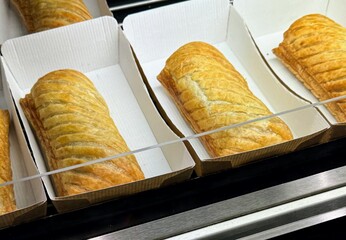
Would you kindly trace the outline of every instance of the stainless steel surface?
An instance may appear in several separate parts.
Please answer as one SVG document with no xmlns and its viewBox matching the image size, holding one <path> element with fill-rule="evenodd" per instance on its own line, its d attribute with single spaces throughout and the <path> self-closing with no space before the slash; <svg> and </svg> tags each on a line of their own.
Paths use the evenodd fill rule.
<svg viewBox="0 0 346 240">
<path fill-rule="evenodd" d="M 151 4 L 159 3 L 160 2 L 164 2 L 168 0 L 143 0 L 143 1 L 132 3 L 124 4 L 117 6 L 111 6 L 108 8 L 112 11 L 123 10 L 129 9 L 133 7 L 137 7 L 146 5 Z M 233 4 L 233 0 L 230 0 L 230 4 Z"/>
<path fill-rule="evenodd" d="M 267 239 L 275 237 L 330 220 L 341 217 L 346 215 L 345 201 L 346 199 L 346 188 L 343 187 L 303 199 L 295 201 L 251 214 L 210 226 L 173 237 L 169 240 L 192 239 L 230 239 L 253 240 Z"/>
<path fill-rule="evenodd" d="M 141 6 L 150 4 L 154 4 L 155 3 L 167 1 L 168 0 L 146 0 L 142 1 L 133 3 L 125 4 L 119 6 L 115 6 L 108 8 L 112 11 L 115 11 L 125 9 L 129 9 L 129 8 Z"/>
<path fill-rule="evenodd" d="M 258 191 L 185 212 L 105 235 L 93 239 L 158 239 L 173 237 L 177 239 L 188 239 L 214 237 L 221 238 L 226 235 L 228 239 L 249 236 L 285 225 L 321 214 L 325 214 L 332 211 L 346 207 L 346 201 L 346 167 L 341 167 L 335 169 Z M 346 211 L 341 211 L 343 215 Z M 319 218 L 316 218 L 315 223 Z"/>
<path fill-rule="evenodd" d="M 343 207 L 343 208 L 324 213 L 320 214 L 304 219 L 284 225 L 263 231 L 246 237 L 240 238 L 242 240 L 255 240 L 266 239 L 275 237 L 288 233 L 308 227 L 344 216 L 346 215 L 346 207 Z"/>
</svg>

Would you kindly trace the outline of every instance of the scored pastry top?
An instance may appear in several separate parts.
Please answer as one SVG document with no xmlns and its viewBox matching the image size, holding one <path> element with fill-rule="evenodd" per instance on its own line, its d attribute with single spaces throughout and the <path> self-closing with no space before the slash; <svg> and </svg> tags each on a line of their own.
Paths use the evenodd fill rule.
<svg viewBox="0 0 346 240">
<path fill-rule="evenodd" d="M 20 102 L 26 116 L 34 130 L 46 158 L 49 169 L 54 170 L 130 151 L 126 143 L 116 127 L 111 117 L 106 103 L 91 81 L 83 73 L 70 69 L 64 69 L 51 72 L 40 78 L 32 88 L 30 93 L 25 96 Z M 144 179 L 144 175 L 134 155 L 127 156 L 83 167 L 53 175 L 56 190 L 60 196 L 77 194 Z"/>
<path fill-rule="evenodd" d="M 179 110 L 195 132 L 199 133 L 234 124 L 245 122 L 254 119 L 272 114 L 262 101 L 255 96 L 250 90 L 246 81 L 242 76 L 225 57 L 222 53 L 210 44 L 202 42 L 190 42 L 181 47 L 177 50 L 167 59 L 165 67 L 158 76 L 159 80 L 172 97 Z M 224 131 L 201 137 L 201 139 L 209 153 L 213 157 L 219 157 L 251 150 L 292 139 L 292 135 L 287 125 L 279 117 L 273 117 L 266 120 L 255 122 Z"/>
<path fill-rule="evenodd" d="M 10 156 L 9 128 L 10 126 L 10 118 L 8 110 L 4 110 L 0 109 L 0 183 L 4 183 L 12 180 L 12 172 Z M 16 204 L 13 184 L 1 187 L 0 188 L 0 215 L 16 210 Z"/>
<path fill-rule="evenodd" d="M 25 25 L 29 33 L 42 31 L 75 23 L 87 20 L 92 18 L 92 17 L 83 0 L 11 0 L 11 2 L 15 7 Z"/>
<path fill-rule="evenodd" d="M 278 47 L 272 50 L 282 62 L 307 88 L 311 90 L 312 94 L 320 100 L 324 100 L 332 98 L 346 95 L 346 28 L 342 26 L 326 16 L 319 14 L 310 14 L 302 17 L 293 22 L 288 29 L 284 32 L 283 40 Z M 329 111 L 333 114 L 337 121 L 342 122 L 346 122 L 346 101 L 339 101 L 326 104 Z"/>
</svg>

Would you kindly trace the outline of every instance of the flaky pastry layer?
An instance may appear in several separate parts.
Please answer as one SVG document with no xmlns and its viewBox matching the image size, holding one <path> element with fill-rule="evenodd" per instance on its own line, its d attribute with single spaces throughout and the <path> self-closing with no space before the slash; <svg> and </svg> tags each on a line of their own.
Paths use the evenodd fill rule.
<svg viewBox="0 0 346 240">
<path fill-rule="evenodd" d="M 202 42 L 191 42 L 181 47 L 170 56 L 167 60 L 164 68 L 158 76 L 158 79 L 169 93 L 181 113 L 195 132 L 199 133 L 243 122 L 272 114 L 268 109 L 250 90 L 246 81 L 242 76 L 224 56 L 214 47 L 209 44 Z M 201 137 L 202 142 L 212 157 L 219 157 L 251 150 L 283 142 L 292 139 L 292 135 L 290 130 L 286 124 L 279 118 L 275 117 L 266 120 L 255 122 L 224 131 Z"/>
<path fill-rule="evenodd" d="M 12 174 L 10 156 L 9 130 L 10 122 L 9 112 L 6 110 L 0 110 L 0 183 L 4 183 L 12 180 Z M 16 206 L 15 199 L 13 185 L 9 185 L 0 187 L 0 215 L 16 210 Z"/>
<path fill-rule="evenodd" d="M 68 25 L 79 22 L 87 20 L 92 18 L 91 14 L 82 0 L 10 0 L 15 7 L 26 27 L 29 32 L 37 32 Z"/>
<path fill-rule="evenodd" d="M 300 18 L 293 23 L 291 25 L 284 34 L 284 38 L 277 48 L 272 50 L 282 62 L 313 94 L 317 98 L 322 101 L 332 98 L 346 95 L 346 29 L 329 18 L 320 14 L 310 14 Z M 326 105 L 329 110 L 334 116 L 338 122 L 346 122 L 346 101 L 338 101 L 332 102 Z"/>
<path fill-rule="evenodd" d="M 127 145 L 110 116 L 108 106 L 91 81 L 83 73 L 69 69 L 64 69 L 51 72 L 39 79 L 32 88 L 30 93 L 20 100 L 21 106 L 39 141 L 46 158 L 49 170 L 58 169 L 130 151 Z M 72 195 L 105 188 L 144 179 L 144 175 L 134 155 L 123 157 L 99 163 L 52 175 L 58 196 Z"/>
</svg>

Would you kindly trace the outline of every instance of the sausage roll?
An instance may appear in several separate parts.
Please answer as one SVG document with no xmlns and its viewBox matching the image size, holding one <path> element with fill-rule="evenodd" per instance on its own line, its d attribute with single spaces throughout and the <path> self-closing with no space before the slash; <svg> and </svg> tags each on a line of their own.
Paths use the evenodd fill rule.
<svg viewBox="0 0 346 240">
<path fill-rule="evenodd" d="M 164 67 L 158 76 L 159 80 L 172 98 L 177 107 L 183 116 L 195 132 L 199 133 L 269 115 L 271 114 L 267 107 L 251 92 L 246 81 L 242 76 L 224 56 L 223 54 L 214 47 L 204 42 L 191 42 L 181 47 L 168 58 Z M 208 135 L 201 137 L 202 142 L 209 153 L 213 157 L 219 157 L 251 150 L 283 142 L 292 139 L 292 135 L 290 129 L 279 117 L 269 118 L 269 119 L 255 122 L 238 127 Z"/>
<path fill-rule="evenodd" d="M 335 97 L 346 95 L 346 28 L 338 24 L 326 16 L 319 14 L 311 14 L 302 17 L 294 22 L 284 34 L 283 41 L 273 51 L 282 62 L 307 88 L 311 90 L 312 94 L 321 101 Z M 328 102 L 327 107 L 334 116 L 338 122 L 346 122 L 346 101 Z"/>
<path fill-rule="evenodd" d="M 19 14 L 27 29 L 29 33 L 42 31 L 87 20 L 92 18 L 91 14 L 82 0 L 11 0 L 13 5 Z"/>
<path fill-rule="evenodd" d="M 9 131 L 10 121 L 9 112 L 6 110 L 0 110 L 0 183 L 4 183 L 12 180 L 12 174 L 10 156 Z M 13 185 L 8 185 L 0 187 L 0 215 L 13 211 L 16 209 L 15 199 L 14 194 Z"/>
<path fill-rule="evenodd" d="M 40 78 L 33 86 L 30 93 L 20 100 L 21 106 L 38 139 L 46 159 L 49 171 L 87 162 L 91 160 L 107 157 L 130 151 L 126 143 L 116 127 L 111 117 L 106 103 L 91 81 L 85 75 L 78 71 L 70 69 L 64 69 L 51 72 Z M 78 194 L 144 179 L 144 175 L 134 155 L 126 156 L 52 175 L 57 195 L 64 196 Z"/>
</svg>

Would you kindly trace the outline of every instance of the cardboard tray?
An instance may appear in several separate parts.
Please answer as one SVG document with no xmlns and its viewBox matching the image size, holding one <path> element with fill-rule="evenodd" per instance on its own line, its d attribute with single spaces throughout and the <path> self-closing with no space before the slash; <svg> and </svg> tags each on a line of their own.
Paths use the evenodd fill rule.
<svg viewBox="0 0 346 240">
<path fill-rule="evenodd" d="M 0 215 L 0 229 L 21 224 L 30 221 L 46 216 L 47 201 L 42 182 L 40 178 L 25 181 L 21 181 L 20 180 L 29 176 L 35 175 L 39 174 L 37 168 L 32 158 L 30 151 L 25 143 L 25 137 L 22 131 L 18 117 L 15 113 L 14 104 L 6 104 L 4 91 L 0 90 L 0 109 L 7 109 L 10 113 L 11 120 L 9 136 L 10 148 L 10 156 L 13 181 L 20 181 L 14 183 L 13 183 L 17 208 L 16 210 L 2 215 Z"/>
<path fill-rule="evenodd" d="M 298 0 L 286 1 L 280 2 L 272 0 L 263 0 L 259 1 L 253 0 L 234 0 L 234 6 L 244 20 L 248 30 L 254 42 L 258 48 L 261 54 L 271 69 L 289 89 L 308 101 L 313 103 L 317 103 L 318 99 L 285 67 L 272 51 L 272 49 L 278 46 L 283 39 L 283 34 L 295 20 L 307 14 L 316 13 L 324 14 L 345 27 L 346 27 L 346 20 L 345 16 L 346 8 L 346 2 L 342 0 L 314 0 L 310 1 Z M 327 131 L 323 141 L 327 141 L 346 136 L 346 123 L 338 123 L 324 105 L 320 105 L 318 108 L 326 119 L 331 124 L 331 128 Z"/>
<path fill-rule="evenodd" d="M 40 173 L 46 173 L 47 171 L 45 163 L 37 142 L 19 104 L 19 99 L 29 92 L 31 88 L 38 78 L 51 71 L 58 69 L 70 68 L 78 70 L 86 74 L 93 82 L 107 103 L 112 117 L 117 127 L 132 151 L 153 146 L 152 149 L 135 153 L 136 157 L 147 179 L 141 181 L 117 186 L 105 189 L 67 197 L 60 197 L 56 196 L 49 177 L 42 177 L 49 197 L 59 212 L 64 212 L 86 207 L 91 204 L 159 187 L 165 185 L 190 179 L 195 164 L 184 145 L 179 139 L 166 125 L 155 108 L 144 86 L 134 60 L 129 44 L 124 37 L 114 18 L 106 16 L 68 26 L 9 40 L 2 45 L 5 78 L 8 83 L 15 104 L 18 109 L 20 119 L 23 121 L 24 130 L 28 137 L 29 144 Z M 176 143 L 158 147 L 158 143 L 177 140 Z M 44 45 L 44 52 L 40 47 Z"/>
<path fill-rule="evenodd" d="M 166 59 L 177 49 L 184 44 L 191 41 L 205 41 L 217 47 L 230 61 L 241 74 L 246 78 L 253 93 L 263 101 L 273 113 L 277 113 L 302 107 L 309 107 L 304 110 L 296 111 L 279 116 L 288 124 L 293 133 L 294 140 L 260 149 L 215 159 L 211 159 L 198 139 L 190 139 L 187 145 L 196 162 L 196 171 L 198 175 L 203 175 L 242 165 L 257 160 L 290 152 L 320 143 L 323 135 L 330 127 L 328 123 L 315 108 L 311 107 L 308 102 L 298 97 L 284 87 L 268 68 L 256 48 L 243 21 L 228 0 L 217 0 L 213 1 L 203 0 L 196 0 L 175 4 L 130 15 L 125 18 L 123 24 L 124 32 L 132 47 L 145 81 L 153 99 L 158 102 L 158 108 L 171 128 L 181 136 L 193 136 L 193 132 L 184 120 L 173 102 L 156 78 L 164 66 Z"/>
<path fill-rule="evenodd" d="M 22 36 L 28 34 L 28 33 L 23 24 L 16 11 L 10 3 L 10 0 L 2 0 L 0 3 L 0 45 L 7 40 L 13 38 Z M 85 3 L 92 16 L 95 18 L 102 16 L 113 16 L 111 11 L 110 11 L 106 0 L 84 0 Z M 2 89 L 1 82 L 1 72 L 0 75 L 0 89 Z"/>
</svg>

